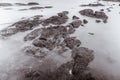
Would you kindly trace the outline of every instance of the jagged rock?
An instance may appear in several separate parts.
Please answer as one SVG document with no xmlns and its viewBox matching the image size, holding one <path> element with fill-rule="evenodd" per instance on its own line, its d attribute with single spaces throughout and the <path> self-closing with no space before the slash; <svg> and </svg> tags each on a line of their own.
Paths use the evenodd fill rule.
<svg viewBox="0 0 120 80">
<path fill-rule="evenodd" d="M 69 37 L 64 40 L 64 41 L 67 47 L 70 47 L 68 48 L 72 49 L 76 47 L 79 47 L 81 43 L 80 40 L 79 40 L 74 37 Z"/>
<path fill-rule="evenodd" d="M 34 39 L 40 35 L 42 31 L 42 29 L 40 28 L 38 29 L 36 29 L 31 32 L 24 37 L 24 41 L 29 41 Z"/>
<path fill-rule="evenodd" d="M 91 4 L 80 5 L 83 7 L 87 6 L 94 7 L 101 6 L 105 6 L 103 4 L 99 3 L 93 3 L 95 4 L 89 3 Z"/>
<path fill-rule="evenodd" d="M 35 2 L 30 2 L 26 5 L 39 5 L 39 3 Z"/>
<path fill-rule="evenodd" d="M 58 13 L 58 16 L 53 16 L 43 21 L 43 25 L 46 26 L 50 24 L 59 25 L 66 23 L 68 19 L 67 12 L 65 11 L 66 12 L 63 11 L 62 13 Z"/>
<path fill-rule="evenodd" d="M 84 15 L 90 17 L 98 18 L 104 20 L 106 20 L 107 22 L 108 16 L 103 12 L 99 11 L 95 11 L 95 12 L 91 9 L 83 9 L 85 10 L 81 10 L 79 13 L 82 15 Z"/>
<path fill-rule="evenodd" d="M 12 6 L 12 4 L 10 3 L 0 3 L 0 6 L 4 7 L 7 6 Z"/>
<path fill-rule="evenodd" d="M 89 22 L 85 19 L 83 19 L 83 23 L 86 24 Z"/>
<path fill-rule="evenodd" d="M 73 16 L 72 19 L 75 20 L 80 18 L 76 16 Z"/>
<path fill-rule="evenodd" d="M 74 28 L 78 28 L 82 23 L 82 21 L 80 20 L 76 20 L 70 23 Z"/>
</svg>

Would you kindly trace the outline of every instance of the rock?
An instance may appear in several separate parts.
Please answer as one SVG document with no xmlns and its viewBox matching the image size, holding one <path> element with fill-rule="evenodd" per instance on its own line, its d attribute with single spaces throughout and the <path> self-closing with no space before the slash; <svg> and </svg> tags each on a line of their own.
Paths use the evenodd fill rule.
<svg viewBox="0 0 120 80">
<path fill-rule="evenodd" d="M 53 8 L 53 6 L 46 6 L 43 8 Z"/>
<path fill-rule="evenodd" d="M 64 41 L 67 47 L 70 47 L 68 48 L 72 49 L 76 47 L 79 47 L 81 44 L 81 42 L 77 39 L 74 37 L 69 37 L 65 39 L 64 40 Z"/>
<path fill-rule="evenodd" d="M 8 29 L 4 29 L 0 31 L 0 35 L 5 36 L 10 36 L 18 32 L 19 31 L 15 29 L 17 28 L 6 28 Z"/>
<path fill-rule="evenodd" d="M 94 33 L 87 33 L 90 35 L 94 35 Z"/>
<path fill-rule="evenodd" d="M 83 23 L 86 24 L 89 22 L 85 19 L 83 19 Z"/>
<path fill-rule="evenodd" d="M 100 11 L 104 11 L 104 9 L 100 9 Z"/>
<path fill-rule="evenodd" d="M 103 4 L 99 3 L 93 3 L 95 4 L 89 3 L 91 4 L 80 5 L 83 7 L 89 6 L 92 7 L 103 6 L 105 6 Z"/>
<path fill-rule="evenodd" d="M 37 29 L 36 29 L 31 32 L 24 37 L 24 41 L 30 41 L 36 38 L 41 34 L 42 30 L 41 28 Z"/>
<path fill-rule="evenodd" d="M 30 2 L 26 5 L 39 5 L 39 3 L 35 2 Z"/>
<path fill-rule="evenodd" d="M 78 28 L 82 23 L 82 21 L 80 20 L 76 20 L 70 23 L 74 28 Z"/>
<path fill-rule="evenodd" d="M 0 3 L 0 6 L 4 7 L 7 6 L 12 6 L 12 4 L 10 3 Z"/>
<path fill-rule="evenodd" d="M 66 28 L 67 26 L 67 33 L 69 34 L 73 34 L 75 32 L 75 28 L 71 25 L 67 25 Z"/>
<path fill-rule="evenodd" d="M 43 26 L 46 26 L 50 24 L 59 25 L 66 23 L 68 19 L 67 13 L 65 12 L 61 12 L 63 13 L 58 13 L 58 16 L 53 16 L 43 21 Z"/>
<path fill-rule="evenodd" d="M 107 22 L 108 16 L 103 12 L 99 11 L 95 11 L 95 12 L 91 9 L 83 9 L 85 10 L 81 10 L 79 13 L 82 15 L 84 15 L 90 17 L 98 18 L 104 20 L 106 20 Z"/>
<path fill-rule="evenodd" d="M 43 9 L 45 8 L 43 7 L 32 7 L 28 9 L 32 10 Z"/>
<path fill-rule="evenodd" d="M 24 52 L 28 55 L 41 59 L 45 57 L 48 53 L 45 49 L 41 49 L 37 47 L 31 46 L 26 47 L 24 48 Z"/>
<path fill-rule="evenodd" d="M 94 11 L 91 9 L 85 9 L 78 12 L 82 15 L 84 15 L 89 17 L 93 17 L 94 15 Z"/>
<path fill-rule="evenodd" d="M 7 26 L 9 27 L 5 29 L 0 31 L 1 35 L 6 36 L 10 36 L 19 32 L 23 32 L 28 30 L 32 30 L 32 29 L 40 24 L 42 20 L 40 20 L 41 16 L 37 15 L 38 16 L 31 17 L 31 19 L 27 19 L 16 22 L 13 24 L 9 26 Z"/>
<path fill-rule="evenodd" d="M 28 4 L 20 3 L 15 3 L 15 5 L 20 6 L 26 6 Z"/>
<path fill-rule="evenodd" d="M 74 60 L 74 65 L 72 71 L 73 75 L 77 76 L 84 72 L 86 69 L 89 63 L 94 59 L 94 55 L 92 54 L 93 52 L 93 50 L 89 50 L 88 48 L 82 47 L 76 47 L 78 48 L 74 48 L 72 51 L 72 56 Z M 79 80 L 78 78 L 77 80 Z"/>
<path fill-rule="evenodd" d="M 102 21 L 100 20 L 96 20 L 96 23 L 100 23 Z"/>
<path fill-rule="evenodd" d="M 80 18 L 76 16 L 73 16 L 72 19 L 75 20 Z"/>
</svg>

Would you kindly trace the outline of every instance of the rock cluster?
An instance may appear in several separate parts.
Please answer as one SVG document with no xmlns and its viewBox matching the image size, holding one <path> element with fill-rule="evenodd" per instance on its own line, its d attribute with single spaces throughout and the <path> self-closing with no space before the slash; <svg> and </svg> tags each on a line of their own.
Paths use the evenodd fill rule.
<svg viewBox="0 0 120 80">
<path fill-rule="evenodd" d="M 79 11 L 80 14 L 85 16 L 92 17 L 100 19 L 102 19 L 106 24 L 108 17 L 104 12 L 100 11 L 94 11 L 91 9 L 86 9 Z"/>
</svg>

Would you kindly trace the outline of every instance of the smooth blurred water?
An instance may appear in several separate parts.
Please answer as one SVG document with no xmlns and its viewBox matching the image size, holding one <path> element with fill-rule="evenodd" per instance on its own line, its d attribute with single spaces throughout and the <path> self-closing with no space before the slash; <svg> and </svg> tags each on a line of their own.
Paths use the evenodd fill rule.
<svg viewBox="0 0 120 80">
<path fill-rule="evenodd" d="M 16 3 L 20 2 L 25 3 L 33 1 L 34 2 L 39 2 L 40 6 L 50 5 L 54 7 L 51 9 L 38 10 L 30 11 L 32 10 L 22 11 L 18 11 L 18 9 L 30 8 L 28 7 L 23 7 L 15 6 L 11 6 L 12 10 L 5 10 L 4 11 L 5 7 L 1 7 L 0 10 L 0 30 L 15 22 L 20 20 L 23 17 L 30 17 L 36 15 L 44 15 L 44 17 L 48 17 L 53 15 L 57 13 L 58 12 L 66 10 L 70 12 L 69 14 L 70 20 L 71 22 L 73 14 L 74 15 L 76 15 L 80 17 L 80 19 L 82 19 L 86 18 L 89 22 L 85 27 L 81 27 L 78 29 L 77 30 L 73 36 L 75 36 L 81 40 L 82 44 L 82 46 L 84 46 L 94 50 L 95 58 L 95 60 L 89 65 L 93 68 L 96 68 L 103 71 L 108 72 L 116 76 L 120 76 L 120 70 L 119 72 L 120 62 L 120 36 L 119 38 L 120 33 L 120 29 L 119 20 L 120 16 L 119 11 L 120 13 L 120 8 L 118 5 L 118 3 L 104 2 L 103 3 L 107 6 L 103 7 L 96 7 L 92 9 L 96 10 L 105 9 L 109 7 L 111 7 L 111 5 L 116 4 L 111 11 L 112 12 L 107 12 L 107 10 L 105 10 L 106 14 L 109 16 L 108 23 L 104 24 L 105 23 L 95 23 L 95 20 L 97 19 L 93 19 L 88 17 L 83 17 L 77 12 L 85 8 L 82 8 L 78 6 L 81 4 L 95 2 L 96 0 L 55 0 L 0 0 L 0 2 L 5 2 Z M 9 61 L 13 61 L 17 59 L 10 59 L 12 58 L 16 58 L 14 54 L 17 50 L 18 52 L 24 44 L 24 43 L 22 40 L 24 32 L 23 34 L 21 33 L 22 34 L 17 34 L 17 36 L 14 36 L 7 40 L 0 40 L 0 64 L 3 64 L 4 60 L 5 61 L 9 63 Z M 87 33 L 91 32 L 95 34 L 94 35 L 90 35 Z M 0 65 L 0 67 L 4 67 L 4 65 Z M 16 63 L 12 64 L 17 66 Z M 84 7 L 87 8 L 92 8 L 90 7 Z M 18 56 L 19 58 L 19 55 Z"/>
</svg>

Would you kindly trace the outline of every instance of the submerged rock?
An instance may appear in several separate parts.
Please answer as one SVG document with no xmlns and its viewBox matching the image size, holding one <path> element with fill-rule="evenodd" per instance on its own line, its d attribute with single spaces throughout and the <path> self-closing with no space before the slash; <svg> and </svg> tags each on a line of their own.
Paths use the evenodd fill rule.
<svg viewBox="0 0 120 80">
<path fill-rule="evenodd" d="M 7 6 L 12 6 L 12 4 L 10 3 L 0 3 L 0 6 L 4 7 Z"/>
<path fill-rule="evenodd" d="M 41 22 L 40 17 L 42 16 L 36 16 L 32 17 L 32 19 L 21 20 L 21 21 L 16 22 L 7 28 L 4 29 L 0 31 L 0 35 L 5 36 L 9 36 L 14 34 L 18 32 L 23 32 L 28 30 L 32 30 L 34 27 L 38 26 Z"/>
</svg>

